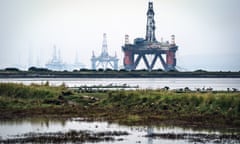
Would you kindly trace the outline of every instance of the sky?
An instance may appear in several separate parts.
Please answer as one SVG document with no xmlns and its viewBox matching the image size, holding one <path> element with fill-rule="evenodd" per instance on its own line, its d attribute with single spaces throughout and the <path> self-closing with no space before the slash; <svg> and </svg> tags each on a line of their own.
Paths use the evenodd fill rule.
<svg viewBox="0 0 240 144">
<path fill-rule="evenodd" d="M 107 33 L 108 53 L 114 56 L 116 52 L 119 59 L 119 65 L 123 66 L 123 53 L 120 47 L 124 45 L 124 37 L 127 33 L 131 42 L 138 37 L 145 37 L 147 19 L 146 14 L 149 0 L 0 0 L 0 69 L 8 67 L 17 67 L 25 69 L 33 65 L 44 67 L 47 62 L 52 58 L 54 44 L 61 52 L 61 57 L 64 62 L 69 63 L 74 63 L 77 55 L 79 61 L 87 66 L 87 68 L 91 68 L 91 62 L 92 50 L 96 55 L 100 55 L 102 47 L 103 33 Z M 191 71 L 201 69 L 212 71 L 240 71 L 240 49 L 239 45 L 240 37 L 240 0 L 152 0 L 155 13 L 156 35 L 157 40 L 170 40 L 170 36 L 174 34 L 176 38 L 176 42 L 179 48 L 176 54 L 177 60 L 177 67 L 183 71 Z M 144 68 L 142 61 L 139 68 Z M 155 68 L 161 67 L 160 63 Z"/>
</svg>

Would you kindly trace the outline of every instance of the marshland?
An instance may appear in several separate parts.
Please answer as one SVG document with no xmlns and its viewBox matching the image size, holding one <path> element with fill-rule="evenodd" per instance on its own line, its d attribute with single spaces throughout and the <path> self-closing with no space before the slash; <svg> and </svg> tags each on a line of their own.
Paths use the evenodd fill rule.
<svg viewBox="0 0 240 144">
<path fill-rule="evenodd" d="M 65 123 L 74 118 L 81 119 L 76 122 L 89 122 L 89 124 L 97 122 L 93 129 L 79 129 L 76 127 L 69 128 L 63 132 L 61 129 L 50 133 L 46 131 L 39 132 L 31 131 L 20 132 L 14 136 L 14 134 L 8 133 L 14 137 L 2 136 L 1 143 L 16 142 L 28 142 L 32 143 L 37 142 L 69 143 L 82 142 L 104 142 L 113 141 L 116 143 L 126 141 L 128 136 L 124 134 L 133 135 L 140 132 L 133 132 L 131 128 L 142 129 L 146 132 L 141 134 L 140 142 L 150 138 L 154 142 L 155 141 L 167 139 L 177 142 L 188 140 L 194 142 L 198 142 L 204 138 L 207 143 L 216 142 L 223 143 L 227 141 L 236 143 L 239 138 L 240 126 L 240 91 L 231 89 L 218 91 L 212 90 L 192 90 L 188 88 L 176 89 L 171 89 L 167 87 L 156 89 L 119 89 L 99 91 L 85 91 L 77 89 L 72 89 L 64 83 L 60 85 L 51 85 L 48 81 L 40 84 L 33 83 L 29 84 L 15 83 L 0 83 L 0 116 L 1 124 L 0 128 L 3 129 L 7 124 L 10 130 L 12 125 L 7 122 L 23 121 L 20 125 L 27 123 L 32 124 L 31 119 L 44 119 L 51 122 L 54 119 Z M 101 135 L 95 130 L 101 129 L 102 123 L 108 123 L 109 127 L 108 131 L 100 131 L 107 134 Z M 182 133 L 176 133 L 175 127 L 183 128 Z M 119 126 L 117 129 L 111 129 L 111 124 Z M 171 130 L 162 132 L 159 128 L 166 127 L 164 128 Z M 115 136 L 111 132 L 121 135 L 120 138 Z M 155 129 L 149 132 L 149 128 Z M 63 134 L 65 139 L 61 139 Z M 41 129 L 42 127 L 36 128 Z"/>
</svg>

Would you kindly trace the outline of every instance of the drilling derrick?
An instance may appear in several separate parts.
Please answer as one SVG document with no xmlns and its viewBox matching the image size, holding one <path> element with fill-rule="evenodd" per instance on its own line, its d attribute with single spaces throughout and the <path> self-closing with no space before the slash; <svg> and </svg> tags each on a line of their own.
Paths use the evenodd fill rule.
<svg viewBox="0 0 240 144">
<path fill-rule="evenodd" d="M 145 64 L 145 65 L 150 72 L 154 67 L 158 57 L 165 71 L 176 70 L 175 65 L 176 67 L 176 58 L 175 54 L 178 48 L 178 47 L 175 43 L 175 37 L 173 34 L 171 37 L 171 43 L 167 42 L 169 41 L 163 42 L 164 41 L 158 42 L 155 36 L 155 22 L 154 17 L 153 2 L 149 2 L 148 4 L 147 17 L 146 34 L 145 39 L 143 38 L 138 38 L 134 39 L 134 43 L 132 44 L 129 43 L 129 36 L 125 34 L 125 44 L 122 48 L 124 55 L 123 63 L 126 70 L 135 70 L 137 67 L 142 58 Z M 151 60 L 148 59 L 148 56 L 153 56 L 153 59 Z M 163 55 L 167 55 L 164 58 Z"/>
<path fill-rule="evenodd" d="M 156 41 L 155 34 L 155 27 L 154 14 L 153 7 L 153 3 L 149 3 L 149 5 L 147 13 L 147 19 L 146 34 L 146 41 L 150 42 L 154 42 Z"/>
<path fill-rule="evenodd" d="M 115 56 L 111 56 L 108 54 L 107 43 L 106 35 L 104 32 L 103 37 L 102 50 L 101 55 L 97 57 L 95 56 L 94 52 L 93 52 L 91 60 L 92 62 L 92 69 L 96 70 L 97 69 L 101 68 L 105 70 L 108 68 L 110 68 L 116 70 L 118 69 L 118 59 L 116 53 Z"/>
</svg>

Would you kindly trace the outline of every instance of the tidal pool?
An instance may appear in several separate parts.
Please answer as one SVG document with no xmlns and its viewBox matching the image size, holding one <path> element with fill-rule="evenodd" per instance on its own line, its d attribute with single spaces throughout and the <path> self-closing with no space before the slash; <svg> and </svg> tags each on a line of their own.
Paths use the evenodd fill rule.
<svg viewBox="0 0 240 144">
<path fill-rule="evenodd" d="M 170 126 L 130 126 L 120 125 L 115 123 L 111 123 L 104 121 L 86 121 L 85 119 L 79 118 L 63 119 L 65 120 L 53 119 L 38 118 L 34 119 L 12 120 L 0 121 L 0 139 L 4 144 L 4 140 L 10 139 L 23 138 L 28 136 L 32 134 L 41 134 L 41 135 L 49 133 L 56 135 L 60 133 L 67 133 L 73 131 L 77 132 L 82 131 L 95 133 L 110 132 L 125 132 L 129 135 L 111 135 L 115 140 L 107 141 L 103 140 L 98 142 L 87 141 L 83 142 L 89 144 L 95 143 L 102 144 L 110 143 L 119 144 L 132 144 L 136 143 L 147 144 L 157 144 L 161 143 L 168 144 L 194 144 L 207 143 L 211 144 L 220 143 L 230 143 L 234 144 L 236 143 L 240 143 L 240 137 L 238 132 L 229 130 L 225 132 L 221 132 L 216 130 L 196 130 L 189 128 L 185 128 Z M 76 143 L 74 142 L 66 142 L 69 143 Z"/>
</svg>

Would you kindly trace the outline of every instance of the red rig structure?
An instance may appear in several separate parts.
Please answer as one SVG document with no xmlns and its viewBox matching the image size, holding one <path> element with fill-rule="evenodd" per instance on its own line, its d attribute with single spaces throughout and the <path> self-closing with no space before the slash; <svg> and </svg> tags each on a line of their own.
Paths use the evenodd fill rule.
<svg viewBox="0 0 240 144">
<path fill-rule="evenodd" d="M 167 42 L 169 41 L 163 42 L 164 41 L 159 42 L 156 40 L 155 35 L 155 22 L 154 17 L 153 2 L 149 2 L 148 5 L 147 18 L 146 35 L 145 39 L 143 38 L 137 38 L 134 40 L 134 44 L 130 44 L 129 41 L 129 36 L 125 34 L 125 45 L 121 47 L 124 53 L 124 60 L 123 58 L 124 68 L 127 70 L 135 70 L 137 67 L 142 58 L 148 70 L 150 71 L 153 69 L 156 62 L 158 58 L 159 58 L 162 65 L 165 71 L 167 71 L 176 70 L 175 65 L 176 67 L 176 59 L 175 54 L 178 48 L 178 47 L 175 43 L 175 37 L 173 34 L 171 37 L 171 43 Z M 153 60 L 148 60 L 146 56 L 153 56 Z M 166 59 L 164 59 L 162 55 L 166 55 Z"/>
</svg>

